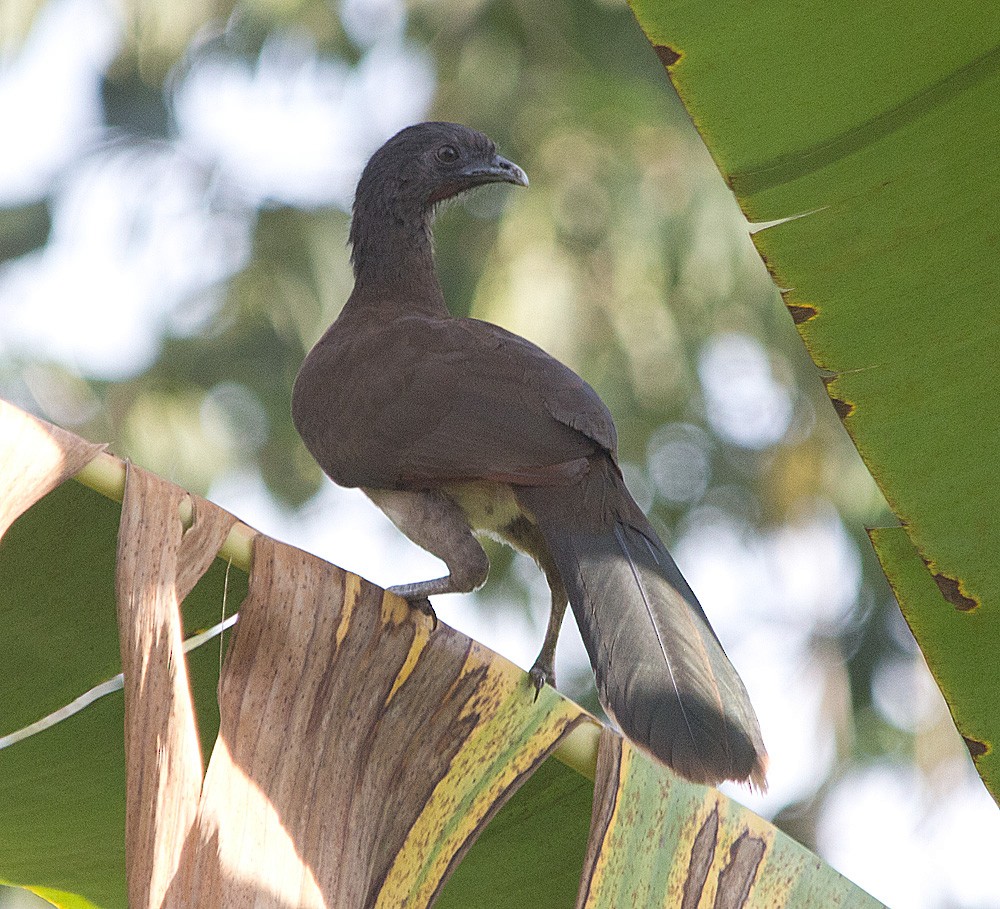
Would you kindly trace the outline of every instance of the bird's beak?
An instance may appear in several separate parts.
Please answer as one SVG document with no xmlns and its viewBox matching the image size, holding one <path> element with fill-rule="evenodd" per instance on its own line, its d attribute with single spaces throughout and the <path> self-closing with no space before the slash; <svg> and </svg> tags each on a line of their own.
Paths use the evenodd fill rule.
<svg viewBox="0 0 1000 909">
<path fill-rule="evenodd" d="M 529 185 L 528 177 L 522 168 L 499 155 L 494 155 L 493 159 L 487 164 L 475 164 L 470 166 L 462 171 L 462 177 L 472 185 L 478 185 L 493 182 L 505 182 L 524 187 Z"/>
</svg>

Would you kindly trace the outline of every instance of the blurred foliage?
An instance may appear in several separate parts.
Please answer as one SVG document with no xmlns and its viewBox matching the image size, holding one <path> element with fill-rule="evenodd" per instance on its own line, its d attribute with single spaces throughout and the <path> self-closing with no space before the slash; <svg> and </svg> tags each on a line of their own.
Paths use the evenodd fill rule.
<svg viewBox="0 0 1000 909">
<path fill-rule="evenodd" d="M 52 905 L 28 891 L 17 888 L 0 885 L 0 909 L 43 909 Z"/>
<path fill-rule="evenodd" d="M 531 190 L 511 197 L 485 190 L 442 212 L 436 231 L 440 275 L 453 311 L 490 319 L 531 338 L 586 376 L 615 413 L 628 477 L 669 544 L 697 523 L 722 517 L 752 541 L 834 506 L 860 558 L 861 578 L 855 604 L 844 619 L 817 627 L 810 645 L 824 668 L 828 722 L 835 728 L 838 756 L 831 776 L 817 794 L 786 808 L 777 821 L 811 849 L 823 792 L 854 763 L 887 756 L 909 761 L 933 729 L 906 730 L 890 723 L 873 695 L 881 666 L 917 657 L 863 529 L 893 521 L 846 435 L 751 241 L 741 215 L 671 88 L 660 63 L 626 7 L 602 0 L 459 0 L 447 3 L 417 0 L 407 8 L 406 37 L 430 53 L 437 79 L 431 117 L 466 122 L 486 131 L 531 176 Z M 0 394 L 92 439 L 109 440 L 115 452 L 200 493 L 229 471 L 258 471 L 276 498 L 291 507 L 307 502 L 324 481 L 293 432 L 288 398 L 298 364 L 350 293 L 346 210 L 244 199 L 254 230 L 249 260 L 233 277 L 183 302 L 196 316 L 163 321 L 156 362 L 122 382 L 92 378 L 54 360 L 17 353 L 0 362 Z M 273 33 L 307 34 L 317 55 L 357 66 L 367 46 L 345 29 L 336 5 L 316 0 L 253 0 L 240 6 L 195 0 L 179 3 L 127 3 L 126 42 L 103 77 L 101 95 L 109 143 L 88 153 L 100 156 L 130 142 L 182 143 L 174 103 L 192 66 L 210 55 L 253 65 Z M 699 365 L 713 338 L 748 337 L 763 351 L 766 371 L 791 407 L 782 430 L 766 444 L 740 443 L 714 418 Z M 21 256 L 45 242 L 48 206 L 59 187 L 55 178 L 44 197 L 0 213 L 0 258 Z M 705 464 L 703 489 L 670 497 L 656 474 L 659 455 L 677 432 Z M 530 594 L 508 556 L 495 551 L 494 585 L 517 590 L 526 609 Z M 377 19 L 393 3 L 350 4 Z M 571 694 L 594 701 L 574 679 Z"/>
<path fill-rule="evenodd" d="M 49 212 L 46 203 L 39 201 L 13 209 L 0 210 L 0 262 L 16 258 L 40 247 L 47 241 L 51 225 Z"/>
</svg>

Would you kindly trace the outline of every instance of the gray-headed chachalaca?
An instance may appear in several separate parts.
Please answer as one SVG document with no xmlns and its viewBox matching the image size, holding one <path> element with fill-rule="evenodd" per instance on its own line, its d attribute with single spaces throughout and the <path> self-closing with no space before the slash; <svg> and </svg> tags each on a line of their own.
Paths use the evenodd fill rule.
<svg viewBox="0 0 1000 909">
<path fill-rule="evenodd" d="M 571 603 L 595 672 L 602 704 L 630 739 L 691 780 L 710 783 L 731 779 L 764 785 L 766 757 L 756 717 L 745 690 L 694 595 L 650 523 L 627 491 L 616 457 L 616 432 L 610 412 L 587 382 L 532 343 L 490 323 L 449 315 L 435 270 L 430 229 L 436 204 L 471 188 L 496 181 L 528 186 L 524 171 L 501 156 L 486 135 L 453 123 L 424 123 L 402 130 L 373 155 L 358 183 L 350 236 L 356 284 L 340 316 L 309 353 L 294 382 L 293 420 L 309 451 L 336 484 L 361 488 L 409 538 L 446 562 L 448 576 L 390 588 L 426 612 L 430 595 L 476 590 L 486 579 L 490 562 L 473 532 L 494 535 L 532 556 L 546 575 L 553 596 L 548 630 L 531 674 L 536 686 L 552 681 L 555 644 L 567 603 Z"/>
</svg>

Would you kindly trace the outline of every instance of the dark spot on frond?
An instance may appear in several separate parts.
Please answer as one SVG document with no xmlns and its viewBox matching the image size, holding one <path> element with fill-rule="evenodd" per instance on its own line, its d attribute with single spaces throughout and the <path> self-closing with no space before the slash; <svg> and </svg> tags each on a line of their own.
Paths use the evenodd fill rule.
<svg viewBox="0 0 1000 909">
<path fill-rule="evenodd" d="M 677 63 L 682 58 L 682 53 L 666 45 L 654 45 L 654 49 L 663 66 L 668 69 Z"/>
<path fill-rule="evenodd" d="M 939 572 L 932 572 L 935 581 L 944 598 L 958 610 L 967 612 L 977 608 L 980 604 L 961 590 L 961 582 L 957 579 Z"/>
<path fill-rule="evenodd" d="M 988 746 L 982 742 L 964 735 L 963 739 L 968 750 L 973 759 L 979 758 L 984 755 L 990 750 Z"/>
<path fill-rule="evenodd" d="M 684 884 L 681 909 L 696 909 L 700 902 L 714 857 L 718 839 L 719 817 L 718 809 L 716 806 L 703 823 L 695 837 L 688 866 L 688 871 Z"/>
<path fill-rule="evenodd" d="M 818 311 L 816 307 L 810 304 L 798 304 L 786 303 L 786 306 L 792 317 L 795 324 L 801 324 L 813 318 L 817 315 Z"/>
<path fill-rule="evenodd" d="M 854 409 L 854 404 L 831 395 L 831 401 L 840 419 L 844 420 L 851 415 Z"/>
</svg>

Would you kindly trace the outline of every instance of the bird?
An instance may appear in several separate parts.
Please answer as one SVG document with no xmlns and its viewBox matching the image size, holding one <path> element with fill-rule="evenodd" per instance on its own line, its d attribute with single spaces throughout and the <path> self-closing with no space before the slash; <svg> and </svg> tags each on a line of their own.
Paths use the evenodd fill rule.
<svg viewBox="0 0 1000 909">
<path fill-rule="evenodd" d="M 341 486 L 360 488 L 408 538 L 446 563 L 448 575 L 387 588 L 433 616 L 430 596 L 473 591 L 485 583 L 491 563 L 478 538 L 494 536 L 535 559 L 552 591 L 549 618 L 541 650 L 529 673 L 536 692 L 555 681 L 555 648 L 567 604 L 571 605 L 594 671 L 599 698 L 609 717 L 634 744 L 690 781 L 713 785 L 729 779 L 765 788 L 767 755 L 749 696 L 694 594 L 650 522 L 627 490 L 617 456 L 617 431 L 611 414 L 594 389 L 571 369 L 529 341 L 494 324 L 450 313 L 436 272 L 431 229 L 440 204 L 485 183 L 529 184 L 525 171 L 501 155 L 487 135 L 459 123 L 425 122 L 402 129 L 372 154 L 357 183 L 349 236 L 355 284 L 338 317 L 307 354 L 294 380 L 291 417 L 307 449 L 328 477 Z"/>
</svg>

